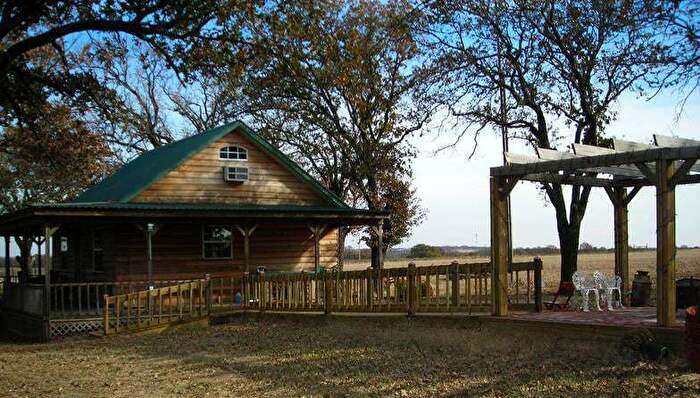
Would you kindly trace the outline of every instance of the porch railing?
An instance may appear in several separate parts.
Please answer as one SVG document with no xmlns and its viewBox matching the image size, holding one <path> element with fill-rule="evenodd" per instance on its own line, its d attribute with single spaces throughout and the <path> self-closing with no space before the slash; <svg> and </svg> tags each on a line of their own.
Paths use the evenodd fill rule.
<svg viewBox="0 0 700 398">
<path fill-rule="evenodd" d="M 175 322 L 197 319 L 205 317 L 209 314 L 211 307 L 211 287 L 209 278 L 148 290 L 111 296 L 105 294 L 103 307 L 104 325 L 104 334 L 110 334 L 131 331 L 138 331 Z"/>
</svg>

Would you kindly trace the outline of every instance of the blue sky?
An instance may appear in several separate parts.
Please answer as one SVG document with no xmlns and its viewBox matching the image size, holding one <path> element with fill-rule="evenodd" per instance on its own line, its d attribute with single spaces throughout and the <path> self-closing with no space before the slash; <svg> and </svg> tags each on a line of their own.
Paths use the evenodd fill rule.
<svg viewBox="0 0 700 398">
<path fill-rule="evenodd" d="M 447 245 L 477 244 L 489 245 L 489 200 L 488 183 L 489 167 L 501 165 L 500 138 L 495 134 L 484 134 L 479 141 L 479 149 L 471 160 L 466 159 L 472 147 L 471 137 L 467 137 L 454 149 L 434 155 L 435 149 L 455 138 L 453 134 L 445 133 L 438 137 L 415 138 L 413 142 L 421 151 L 414 164 L 415 185 L 424 207 L 428 210 L 427 218 L 401 246 L 405 247 L 420 243 Z M 639 99 L 633 94 L 624 95 L 616 105 L 617 119 L 606 129 L 609 135 L 634 141 L 650 142 L 654 133 L 700 139 L 700 94 L 696 94 L 689 99 L 680 118 L 676 119 L 680 94 L 670 92 L 650 100 Z M 513 240 L 516 247 L 558 245 L 553 207 L 547 205 L 534 183 L 520 182 L 512 194 L 513 224 Z M 581 240 L 597 246 L 613 247 L 612 207 L 603 189 L 594 189 L 582 227 Z M 700 245 L 700 185 L 678 187 L 677 192 L 677 245 Z M 643 189 L 631 203 L 629 209 L 630 244 L 655 246 L 655 196 L 653 186 Z M 511 152 L 530 153 L 530 150 L 519 144 L 511 144 Z"/>
</svg>

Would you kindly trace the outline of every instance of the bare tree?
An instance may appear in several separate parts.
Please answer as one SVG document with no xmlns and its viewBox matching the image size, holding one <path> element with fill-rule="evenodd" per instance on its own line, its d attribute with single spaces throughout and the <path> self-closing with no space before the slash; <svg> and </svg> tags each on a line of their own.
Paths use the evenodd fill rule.
<svg viewBox="0 0 700 398">
<path fill-rule="evenodd" d="M 658 8 L 646 2 L 604 2 L 550 1 L 495 1 L 466 0 L 457 2 L 435 2 L 423 9 L 430 21 L 429 28 L 423 31 L 423 45 L 433 55 L 431 84 L 437 88 L 434 98 L 442 103 L 466 130 L 472 129 L 478 133 L 487 128 L 507 128 L 511 136 L 527 141 L 532 147 L 561 148 L 572 142 L 596 145 L 601 143 L 606 125 L 615 117 L 614 104 L 621 94 L 635 88 L 647 74 L 654 73 L 662 47 L 651 27 Z M 572 186 L 568 206 L 561 184 L 543 184 L 544 189 L 555 210 L 561 251 L 561 280 L 569 280 L 576 269 L 580 230 L 591 188 Z M 501 109 L 501 92 L 505 93 L 505 114 Z"/>
</svg>

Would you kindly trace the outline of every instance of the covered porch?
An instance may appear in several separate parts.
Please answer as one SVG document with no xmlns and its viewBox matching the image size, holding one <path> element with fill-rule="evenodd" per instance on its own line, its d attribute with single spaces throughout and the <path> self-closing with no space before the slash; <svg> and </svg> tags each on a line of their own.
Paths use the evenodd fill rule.
<svg viewBox="0 0 700 398">
<path fill-rule="evenodd" d="M 69 319 L 100 320 L 104 295 L 126 294 L 211 277 L 216 301 L 232 303 L 240 285 L 236 282 L 249 273 L 276 272 L 316 273 L 337 264 L 338 228 L 368 226 L 381 244 L 383 223 L 389 214 L 356 209 L 292 206 L 205 204 L 125 203 L 66 203 L 34 206 L 0 217 L 0 232 L 4 237 L 6 245 L 2 303 L 4 316 L 14 316 L 15 323 L 36 324 Z M 9 245 L 28 241 L 42 241 L 41 267 L 37 267 L 37 259 L 26 249 L 21 250 L 17 263 L 24 265 L 19 273 L 11 266 Z M 375 266 L 382 267 L 383 259 L 379 258 Z"/>
</svg>

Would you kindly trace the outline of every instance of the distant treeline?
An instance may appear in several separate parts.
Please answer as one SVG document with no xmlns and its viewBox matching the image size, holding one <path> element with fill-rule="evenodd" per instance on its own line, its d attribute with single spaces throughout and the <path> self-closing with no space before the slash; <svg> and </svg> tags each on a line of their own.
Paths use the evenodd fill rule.
<svg viewBox="0 0 700 398">
<path fill-rule="evenodd" d="M 435 246 L 423 244 L 419 244 L 409 248 L 393 248 L 389 249 L 385 257 L 387 259 L 450 257 L 486 257 L 490 256 L 490 247 L 460 246 Z M 514 248 L 514 255 L 534 256 L 551 255 L 555 255 L 559 254 L 559 247 L 551 245 L 549 246 L 518 248 Z M 360 249 L 352 247 L 346 247 L 345 252 L 344 259 L 348 260 L 369 259 L 370 251 L 367 247 Z M 580 245 L 579 253 L 610 253 L 614 252 L 614 248 L 602 247 L 596 247 L 585 242 Z M 654 251 L 656 247 L 644 246 L 630 246 L 630 251 L 635 252 Z M 698 249 L 700 246 L 695 246 L 681 245 L 678 249 Z"/>
</svg>

